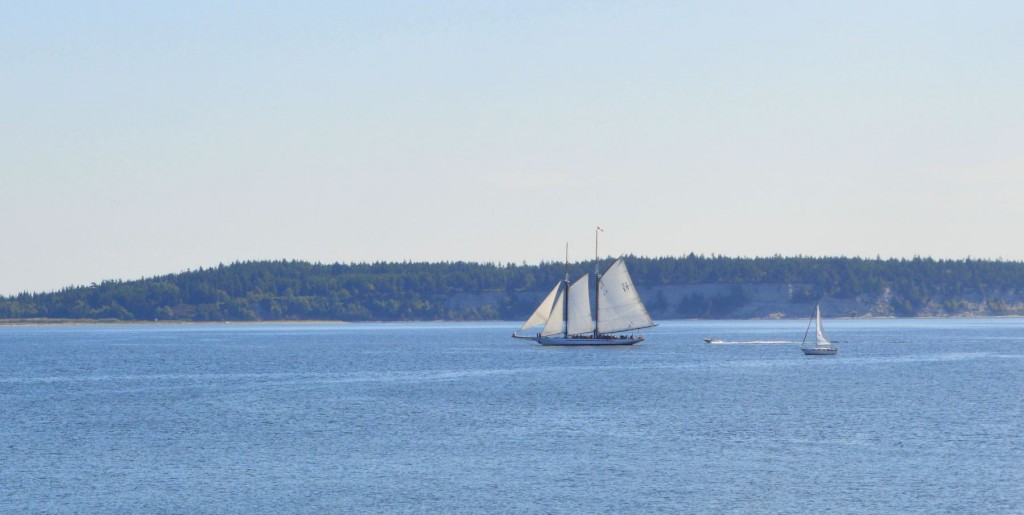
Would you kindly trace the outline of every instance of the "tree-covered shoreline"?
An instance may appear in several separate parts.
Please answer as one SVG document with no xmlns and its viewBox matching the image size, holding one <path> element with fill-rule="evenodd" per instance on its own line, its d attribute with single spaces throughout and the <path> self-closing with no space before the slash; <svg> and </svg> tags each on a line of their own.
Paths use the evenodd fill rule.
<svg viewBox="0 0 1024 515">
<path fill-rule="evenodd" d="M 45 293 L 26 293 L 0 298 L 0 320 L 28 319 L 142 321 L 332 321 L 518 320 L 527 317 L 546 292 L 565 275 L 565 264 L 553 262 L 537 264 L 450 262 L 323 264 L 298 261 L 250 261 L 130 281 L 110 281 Z M 838 257 L 769 257 L 745 258 L 691 255 L 683 257 L 625 257 L 640 294 L 655 318 L 747 318 L 795 316 L 820 299 L 831 306 L 835 316 L 955 316 L 1024 314 L 1024 263 L 998 260 L 873 259 Z M 570 263 L 569 274 L 576 277 L 594 269 L 594 262 Z M 601 261 L 602 268 L 610 264 L 611 258 Z"/>
</svg>

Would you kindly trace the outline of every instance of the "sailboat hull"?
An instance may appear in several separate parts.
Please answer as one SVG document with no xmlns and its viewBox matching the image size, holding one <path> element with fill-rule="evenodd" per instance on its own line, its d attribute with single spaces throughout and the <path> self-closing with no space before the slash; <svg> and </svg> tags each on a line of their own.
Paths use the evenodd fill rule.
<svg viewBox="0 0 1024 515">
<path fill-rule="evenodd" d="M 834 355 L 837 353 L 838 349 L 834 347 L 815 347 L 811 348 L 805 347 L 801 349 L 805 355 Z"/>
<path fill-rule="evenodd" d="M 609 345 L 624 346 L 636 344 L 644 340 L 644 336 L 601 336 L 596 338 L 592 337 L 550 337 L 536 336 L 534 337 L 525 337 L 525 339 L 530 339 L 544 346 L 605 346 Z"/>
</svg>

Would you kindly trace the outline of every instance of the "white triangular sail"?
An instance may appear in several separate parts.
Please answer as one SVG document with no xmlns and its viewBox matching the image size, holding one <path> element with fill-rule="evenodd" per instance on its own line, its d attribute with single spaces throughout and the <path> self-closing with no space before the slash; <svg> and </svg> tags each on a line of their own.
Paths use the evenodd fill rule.
<svg viewBox="0 0 1024 515">
<path fill-rule="evenodd" d="M 820 310 L 820 306 L 816 306 L 815 316 L 816 320 L 816 334 L 817 344 L 820 346 L 827 346 L 831 344 L 826 338 L 823 333 L 821 321 Z"/>
<path fill-rule="evenodd" d="M 520 328 L 517 332 L 522 331 L 529 327 L 544 324 L 548 321 L 557 294 L 562 286 L 562 282 L 558 282 L 555 286 L 534 312 Z"/>
<path fill-rule="evenodd" d="M 614 262 L 600 279 L 598 293 L 598 333 L 609 333 L 639 329 L 654 326 L 653 322 L 637 293 L 623 260 L 620 258 Z"/>
<path fill-rule="evenodd" d="M 589 274 L 583 276 L 570 286 L 568 297 L 569 305 L 567 327 L 568 334 L 573 335 L 588 333 L 592 333 L 594 329 L 594 324 L 591 313 L 589 285 Z"/>
<path fill-rule="evenodd" d="M 563 333 L 564 329 L 563 319 L 564 301 L 564 283 L 560 283 L 556 289 L 557 294 L 548 318 L 541 332 L 541 336 L 550 336 Z"/>
</svg>

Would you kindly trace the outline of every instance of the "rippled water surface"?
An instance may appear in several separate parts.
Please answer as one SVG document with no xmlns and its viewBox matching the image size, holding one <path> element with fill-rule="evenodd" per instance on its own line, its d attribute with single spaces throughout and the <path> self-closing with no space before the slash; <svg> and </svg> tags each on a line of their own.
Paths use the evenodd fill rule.
<svg viewBox="0 0 1024 515">
<path fill-rule="evenodd" d="M 508 338 L 515 324 L 415 324 L 0 327 L 0 512 L 489 512 L 596 513 L 707 512 L 1024 513 L 1024 319 L 825 321 L 831 338 L 844 341 L 836 357 L 807 357 L 793 343 L 707 345 L 703 336 L 733 341 L 799 341 L 807 324 L 800 321 L 668 322 L 647 332 L 648 342 L 628 348 L 545 348 Z"/>
</svg>

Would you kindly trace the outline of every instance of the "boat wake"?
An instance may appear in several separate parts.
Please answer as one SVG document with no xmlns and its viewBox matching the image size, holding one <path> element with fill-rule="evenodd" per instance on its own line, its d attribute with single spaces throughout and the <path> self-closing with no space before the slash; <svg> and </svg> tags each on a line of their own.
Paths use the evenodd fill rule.
<svg viewBox="0 0 1024 515">
<path fill-rule="evenodd" d="M 800 342 L 798 342 L 787 340 L 758 340 L 736 341 L 731 341 L 712 339 L 712 341 L 708 341 L 707 343 L 715 345 L 741 345 L 764 344 L 795 344 Z"/>
</svg>

